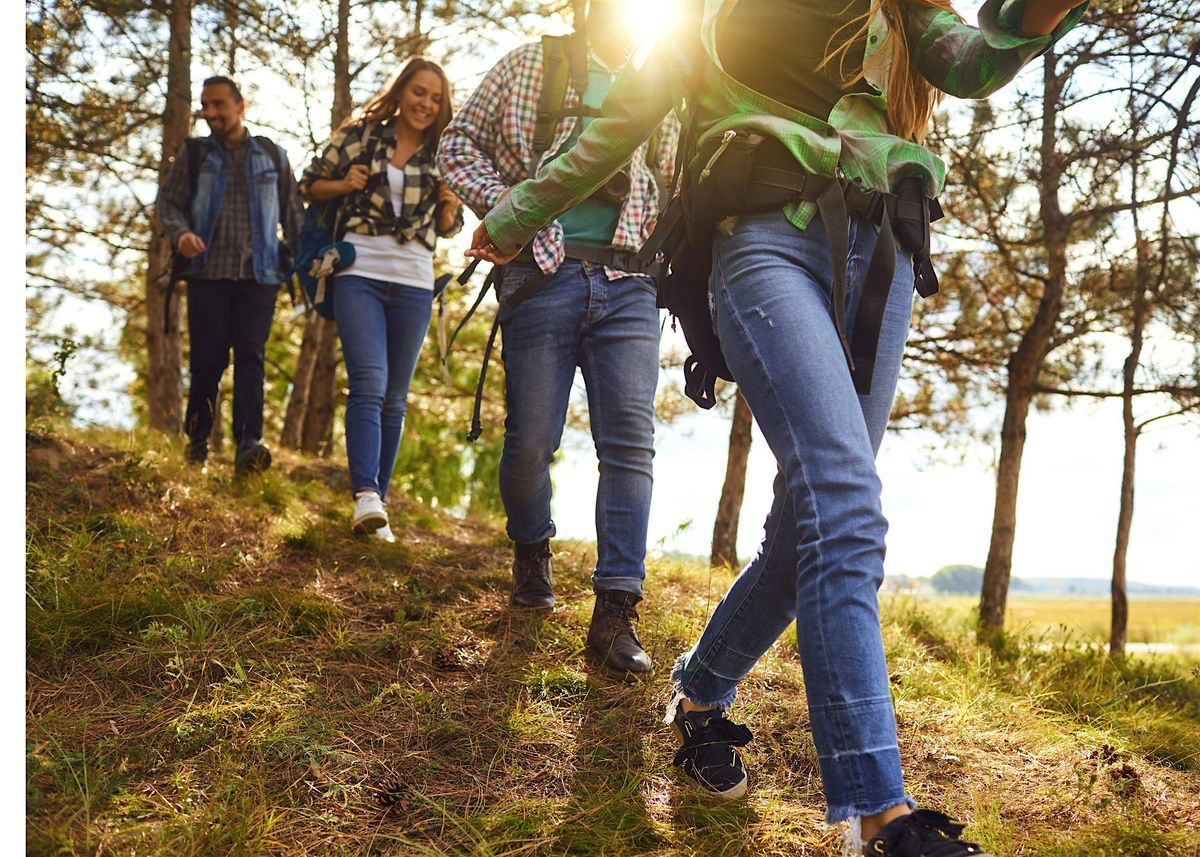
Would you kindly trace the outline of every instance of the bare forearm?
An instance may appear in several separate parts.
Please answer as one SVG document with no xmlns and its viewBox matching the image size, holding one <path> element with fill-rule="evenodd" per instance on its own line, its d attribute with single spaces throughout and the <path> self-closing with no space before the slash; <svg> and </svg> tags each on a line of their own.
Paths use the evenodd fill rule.
<svg viewBox="0 0 1200 857">
<path fill-rule="evenodd" d="M 310 196 L 317 201 L 323 202 L 349 193 L 352 189 L 344 180 L 320 179 L 312 182 L 309 189 Z"/>
<path fill-rule="evenodd" d="M 1021 29 L 1028 36 L 1040 36 L 1050 34 L 1066 16 L 1069 11 L 1080 4 L 1081 0 L 1027 0 L 1021 16 Z"/>
</svg>

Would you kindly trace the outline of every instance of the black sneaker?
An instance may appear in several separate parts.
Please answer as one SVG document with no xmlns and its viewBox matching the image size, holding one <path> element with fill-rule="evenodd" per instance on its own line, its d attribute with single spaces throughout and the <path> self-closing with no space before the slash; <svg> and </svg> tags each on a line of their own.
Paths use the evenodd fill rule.
<svg viewBox="0 0 1200 857">
<path fill-rule="evenodd" d="M 913 813 L 894 820 L 881 829 L 866 845 L 866 854 L 870 857 L 992 857 L 978 844 L 959 839 L 965 826 L 955 822 L 943 813 L 931 810 L 918 810 Z"/>
<path fill-rule="evenodd" d="M 240 477 L 263 472 L 271 466 L 272 458 L 269 448 L 259 440 L 240 446 L 235 457 L 235 475 Z"/>
<path fill-rule="evenodd" d="M 685 712 L 681 703 L 677 709 L 672 725 L 684 745 L 676 753 L 673 763 L 710 795 L 725 800 L 733 800 L 742 797 L 747 789 L 748 777 L 742 761 L 735 747 L 746 746 L 753 736 L 747 727 L 729 721 L 720 709 Z"/>
</svg>

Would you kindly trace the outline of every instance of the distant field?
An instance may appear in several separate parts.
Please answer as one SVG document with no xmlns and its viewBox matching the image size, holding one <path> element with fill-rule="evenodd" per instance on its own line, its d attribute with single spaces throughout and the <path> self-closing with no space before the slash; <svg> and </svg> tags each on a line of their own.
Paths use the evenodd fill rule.
<svg viewBox="0 0 1200 857">
<path fill-rule="evenodd" d="M 1082 598 L 1009 596 L 1006 629 L 1052 640 L 1058 640 L 1068 636 L 1073 639 L 1108 642 L 1111 605 L 1107 598 Z M 1170 643 L 1182 645 L 1200 645 L 1200 599 L 1135 599 L 1130 600 L 1128 639 L 1129 643 Z M 941 596 L 929 599 L 930 603 L 944 605 L 947 613 L 965 616 L 977 605 L 977 599 L 964 597 Z"/>
</svg>

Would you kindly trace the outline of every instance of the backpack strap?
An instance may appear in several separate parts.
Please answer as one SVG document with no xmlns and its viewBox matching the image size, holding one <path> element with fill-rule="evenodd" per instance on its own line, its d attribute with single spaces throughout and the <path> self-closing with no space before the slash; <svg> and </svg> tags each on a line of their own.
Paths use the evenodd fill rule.
<svg viewBox="0 0 1200 857">
<path fill-rule="evenodd" d="M 542 36 L 543 76 L 531 145 L 533 156 L 530 168 L 531 173 L 537 169 L 543 156 L 553 142 L 558 122 L 567 117 L 599 116 L 601 111 L 584 106 L 582 100 L 588 81 L 588 57 L 586 37 L 581 33 L 577 32 L 564 36 Z M 578 94 L 579 104 L 572 108 L 564 108 L 569 86 Z"/>
<path fill-rule="evenodd" d="M 361 154 L 351 162 L 351 166 L 358 164 L 368 167 L 368 178 L 379 143 L 382 137 L 382 128 L 379 133 L 372 134 L 370 130 L 371 124 L 363 119 L 362 133 L 364 141 L 363 150 Z M 343 218 L 345 211 L 345 203 L 349 194 L 338 198 L 331 236 L 334 241 L 341 241 L 344 236 Z"/>
<path fill-rule="evenodd" d="M 278 146 L 275 142 L 266 136 L 259 135 L 254 137 L 255 141 L 267 152 L 272 161 L 278 174 L 282 172 L 282 155 Z"/>
</svg>

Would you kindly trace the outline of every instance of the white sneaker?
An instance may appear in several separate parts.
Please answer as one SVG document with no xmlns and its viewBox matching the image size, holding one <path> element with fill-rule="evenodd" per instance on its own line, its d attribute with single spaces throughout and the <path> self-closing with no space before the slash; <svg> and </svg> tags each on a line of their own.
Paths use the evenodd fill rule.
<svg viewBox="0 0 1200 857">
<path fill-rule="evenodd" d="M 389 526 L 386 522 L 383 526 L 373 531 L 370 535 L 373 538 L 391 544 L 397 541 Z"/>
<path fill-rule="evenodd" d="M 388 518 L 379 494 L 373 491 L 363 491 L 356 495 L 355 504 L 352 520 L 352 528 L 355 533 L 370 533 L 388 525 Z"/>
</svg>

